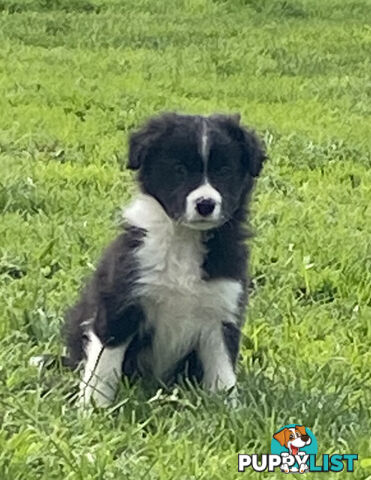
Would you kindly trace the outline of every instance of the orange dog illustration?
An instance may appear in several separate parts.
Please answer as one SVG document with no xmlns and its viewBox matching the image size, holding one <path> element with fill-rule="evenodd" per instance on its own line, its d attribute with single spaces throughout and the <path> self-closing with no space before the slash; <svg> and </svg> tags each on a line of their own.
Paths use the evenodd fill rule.
<svg viewBox="0 0 371 480">
<path fill-rule="evenodd" d="M 285 446 L 288 450 L 290 455 L 296 455 L 300 452 L 300 448 L 310 444 L 311 440 L 309 436 L 306 431 L 305 427 L 300 425 L 296 425 L 295 427 L 285 428 L 278 432 L 272 437 L 279 442 L 281 446 Z M 289 468 L 286 463 L 282 466 L 282 470 L 286 473 L 289 473 Z M 300 473 L 304 473 L 305 470 L 308 469 L 307 465 L 303 464 L 300 467 Z M 291 471 L 298 471 L 294 467 Z"/>
</svg>

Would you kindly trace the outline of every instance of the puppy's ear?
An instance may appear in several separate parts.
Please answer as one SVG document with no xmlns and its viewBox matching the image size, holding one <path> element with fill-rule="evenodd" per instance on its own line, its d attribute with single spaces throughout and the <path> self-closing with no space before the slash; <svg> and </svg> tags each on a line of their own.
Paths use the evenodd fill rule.
<svg viewBox="0 0 371 480">
<path fill-rule="evenodd" d="M 230 137 L 239 142 L 243 153 L 243 160 L 248 172 L 251 176 L 256 177 L 260 174 L 263 164 L 267 157 L 264 146 L 254 131 L 240 124 L 241 118 L 240 114 L 223 115 L 214 115 L 210 118 L 217 120 L 222 127 L 226 130 Z"/>
<path fill-rule="evenodd" d="M 239 125 L 241 120 L 241 114 L 239 113 L 233 113 L 235 114 L 231 114 L 230 117 L 237 125 Z"/>
<path fill-rule="evenodd" d="M 282 446 L 286 445 L 285 444 L 285 434 L 286 428 L 280 431 L 275 434 L 274 434 L 273 438 L 277 440 L 280 444 Z"/>
<path fill-rule="evenodd" d="M 132 133 L 129 139 L 129 156 L 127 165 L 129 169 L 135 170 L 139 169 L 142 163 L 143 159 L 145 155 L 146 147 L 144 143 L 145 137 L 142 131 L 138 131 L 133 133 Z"/>
<path fill-rule="evenodd" d="M 267 157 L 263 143 L 261 141 L 255 132 L 247 127 L 240 124 L 240 114 L 230 116 L 234 124 L 232 127 L 235 135 L 240 143 L 243 150 L 243 160 L 250 175 L 256 177 L 260 174 L 263 164 Z"/>
<path fill-rule="evenodd" d="M 141 167 L 144 160 L 148 152 L 149 147 L 151 142 L 150 141 L 153 135 L 150 129 L 148 124 L 139 130 L 131 134 L 129 141 L 129 151 L 128 168 L 133 170 L 137 170 Z"/>
<path fill-rule="evenodd" d="M 145 124 L 142 128 L 137 131 L 132 133 L 129 139 L 129 150 L 128 169 L 137 170 L 142 166 L 144 160 L 148 154 L 155 141 L 166 131 L 169 121 L 168 123 L 169 114 L 165 114 L 153 118 Z"/>
<path fill-rule="evenodd" d="M 264 146 L 254 131 L 250 130 L 245 127 L 240 127 L 242 134 L 242 139 L 241 141 L 244 153 L 244 161 L 247 167 L 248 171 L 251 176 L 255 177 L 259 176 L 263 166 L 263 164 L 267 157 Z"/>
</svg>

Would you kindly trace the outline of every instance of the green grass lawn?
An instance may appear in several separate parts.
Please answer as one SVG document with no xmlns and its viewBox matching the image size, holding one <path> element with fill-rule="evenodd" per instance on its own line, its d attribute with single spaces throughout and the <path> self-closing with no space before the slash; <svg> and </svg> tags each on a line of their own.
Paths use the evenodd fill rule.
<svg viewBox="0 0 371 480">
<path fill-rule="evenodd" d="M 360 460 L 351 479 L 371 479 L 371 354 L 371 1 L 365 0 L 73 0 L 0 0 L 0 480 L 183 479 L 282 478 L 282 474 L 237 473 L 237 453 L 268 453 L 273 433 L 287 423 L 303 423 L 316 434 L 320 453 L 359 453 Z M 244 122 L 256 127 L 267 143 L 270 159 L 258 183 L 252 207 L 251 275 L 252 290 L 238 371 L 241 405 L 235 409 L 225 406 L 223 401 L 182 386 L 176 392 L 155 392 L 140 384 L 122 386 L 115 408 L 85 416 L 69 400 L 78 376 L 57 368 L 41 372 L 27 364 L 31 355 L 62 352 L 61 328 L 65 308 L 75 300 L 83 278 L 92 271 L 104 246 L 116 235 L 119 211 L 135 191 L 132 177 L 125 169 L 127 133 L 149 116 L 166 109 L 192 113 L 241 112 Z M 338 474 L 310 474 L 310 479 L 339 478 Z"/>
</svg>

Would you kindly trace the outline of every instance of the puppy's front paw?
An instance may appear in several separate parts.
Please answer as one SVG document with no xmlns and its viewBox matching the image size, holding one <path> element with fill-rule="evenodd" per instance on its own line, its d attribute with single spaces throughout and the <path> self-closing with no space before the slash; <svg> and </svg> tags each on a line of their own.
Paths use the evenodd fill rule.
<svg viewBox="0 0 371 480">
<path fill-rule="evenodd" d="M 97 379 L 92 379 L 87 383 L 81 380 L 80 386 L 80 390 L 78 399 L 78 403 L 79 407 L 84 408 L 89 408 L 93 406 L 100 408 L 106 408 L 110 406 L 113 402 L 115 395 L 115 388 L 110 384 L 106 382 L 101 381 Z"/>
<path fill-rule="evenodd" d="M 236 386 L 233 386 L 228 392 L 224 401 L 225 405 L 231 408 L 236 409 L 242 405 L 238 395 L 238 391 Z"/>
</svg>

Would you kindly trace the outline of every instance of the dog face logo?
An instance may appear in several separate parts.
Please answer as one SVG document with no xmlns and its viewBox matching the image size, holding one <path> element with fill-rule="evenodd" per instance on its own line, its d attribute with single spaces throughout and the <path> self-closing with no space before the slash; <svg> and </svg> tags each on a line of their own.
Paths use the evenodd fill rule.
<svg viewBox="0 0 371 480">
<path fill-rule="evenodd" d="M 291 455 L 297 455 L 300 449 L 305 446 L 310 444 L 311 440 L 304 426 L 296 425 L 295 427 L 289 428 L 284 428 L 274 435 L 273 438 L 279 442 L 281 446 L 285 446 L 288 450 Z"/>
<path fill-rule="evenodd" d="M 310 454 L 317 454 L 317 442 L 312 432 L 307 427 L 300 425 L 293 424 L 291 425 L 287 425 L 274 434 L 271 447 L 272 449 L 272 453 L 281 455 L 282 458 L 286 459 L 290 457 L 295 457 L 296 461 L 295 465 L 289 466 L 287 463 L 283 462 L 281 466 L 281 470 L 286 473 L 295 472 L 303 473 L 308 470 L 308 466 L 305 461 L 305 458 Z"/>
</svg>

